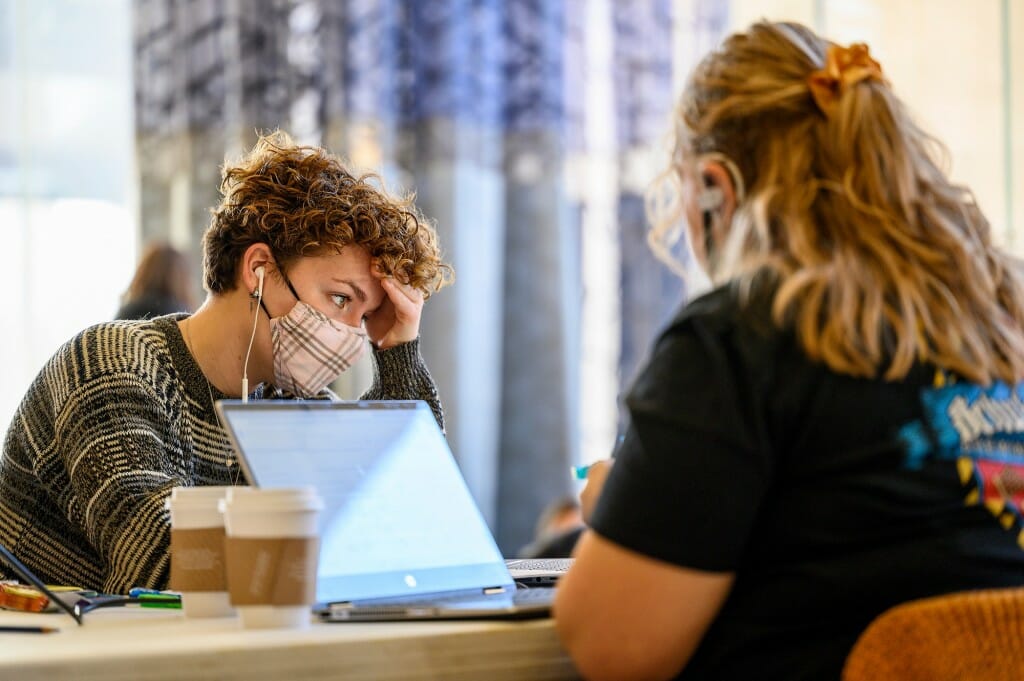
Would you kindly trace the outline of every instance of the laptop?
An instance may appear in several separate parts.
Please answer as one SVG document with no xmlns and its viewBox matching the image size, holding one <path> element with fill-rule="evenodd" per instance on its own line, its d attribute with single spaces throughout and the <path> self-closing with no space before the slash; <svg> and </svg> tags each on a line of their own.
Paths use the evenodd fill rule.
<svg viewBox="0 0 1024 681">
<path fill-rule="evenodd" d="M 539 617 L 548 615 L 555 592 L 550 586 L 571 561 L 509 561 L 507 565 L 467 487 L 446 440 L 425 401 L 321 401 L 265 400 L 243 403 L 239 400 L 219 400 L 215 408 L 232 442 L 248 482 L 257 487 L 313 486 L 325 502 L 320 518 L 320 552 L 316 588 L 316 611 L 328 621 Z"/>
</svg>

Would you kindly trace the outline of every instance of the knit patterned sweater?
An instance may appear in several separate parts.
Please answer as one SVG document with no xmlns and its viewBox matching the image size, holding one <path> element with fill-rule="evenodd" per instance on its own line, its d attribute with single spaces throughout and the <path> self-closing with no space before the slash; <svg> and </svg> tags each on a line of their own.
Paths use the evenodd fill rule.
<svg viewBox="0 0 1024 681">
<path fill-rule="evenodd" d="M 211 390 L 185 344 L 176 322 L 188 316 L 179 314 L 141 321 L 103 323 L 86 329 L 61 347 L 36 377 L 13 418 L 0 459 L 0 541 L 46 583 L 73 585 L 109 593 L 125 593 L 132 587 L 166 588 L 169 577 L 169 515 L 163 506 L 173 486 L 244 484 L 228 438 L 219 424 L 211 400 Z M 426 399 L 442 426 L 443 417 L 436 387 L 420 355 L 418 340 L 375 353 L 374 383 L 362 399 Z M 15 577 L 0 560 L 0 576 Z M 258 387 L 251 398 L 263 398 L 263 386 Z M 213 388 L 212 399 L 228 397 Z"/>
</svg>

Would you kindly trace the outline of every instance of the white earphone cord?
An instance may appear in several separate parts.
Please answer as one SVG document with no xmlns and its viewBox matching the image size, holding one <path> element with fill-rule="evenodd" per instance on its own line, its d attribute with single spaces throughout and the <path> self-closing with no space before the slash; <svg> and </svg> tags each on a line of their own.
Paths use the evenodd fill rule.
<svg viewBox="0 0 1024 681">
<path fill-rule="evenodd" d="M 242 390 L 242 394 L 241 398 L 243 403 L 247 403 L 249 394 L 247 372 L 247 366 L 254 340 L 259 316 L 259 311 L 261 306 L 263 285 L 263 276 L 261 271 L 259 278 L 259 284 L 257 288 L 257 303 L 255 309 L 252 332 L 250 338 L 243 366 Z"/>
</svg>

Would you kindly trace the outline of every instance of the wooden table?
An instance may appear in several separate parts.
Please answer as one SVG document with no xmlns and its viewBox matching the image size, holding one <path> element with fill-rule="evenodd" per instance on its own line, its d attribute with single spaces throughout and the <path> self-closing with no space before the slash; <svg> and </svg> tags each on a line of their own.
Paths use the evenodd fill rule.
<svg viewBox="0 0 1024 681">
<path fill-rule="evenodd" d="M 314 623 L 306 630 L 242 630 L 237 619 L 185 619 L 179 611 L 128 607 L 97 610 L 86 614 L 81 628 L 65 614 L 32 614 L 0 610 L 0 625 L 39 625 L 60 627 L 60 632 L 48 634 L 0 633 L 0 680 L 153 681 L 165 679 L 203 679 L 296 681 L 300 679 L 427 679 L 500 681 L 506 679 L 562 680 L 578 678 L 568 658 L 557 642 L 552 620 L 379 623 Z"/>
</svg>

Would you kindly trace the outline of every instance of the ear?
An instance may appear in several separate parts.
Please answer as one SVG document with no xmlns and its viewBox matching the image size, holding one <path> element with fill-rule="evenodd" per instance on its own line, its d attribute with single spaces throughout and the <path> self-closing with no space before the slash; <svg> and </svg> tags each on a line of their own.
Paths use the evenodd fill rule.
<svg viewBox="0 0 1024 681">
<path fill-rule="evenodd" d="M 722 163 L 716 160 L 706 160 L 701 163 L 700 170 L 703 182 L 707 192 L 717 194 L 714 208 L 709 203 L 708 207 L 712 212 L 716 222 L 726 225 L 730 224 L 737 205 L 736 196 L 736 190 L 729 172 Z"/>
<path fill-rule="evenodd" d="M 256 243 L 247 248 L 241 259 L 240 270 L 237 275 L 237 282 L 248 295 L 256 291 L 260 285 L 259 269 L 263 267 L 264 279 L 268 276 L 274 261 L 269 246 L 263 243 Z"/>
</svg>

